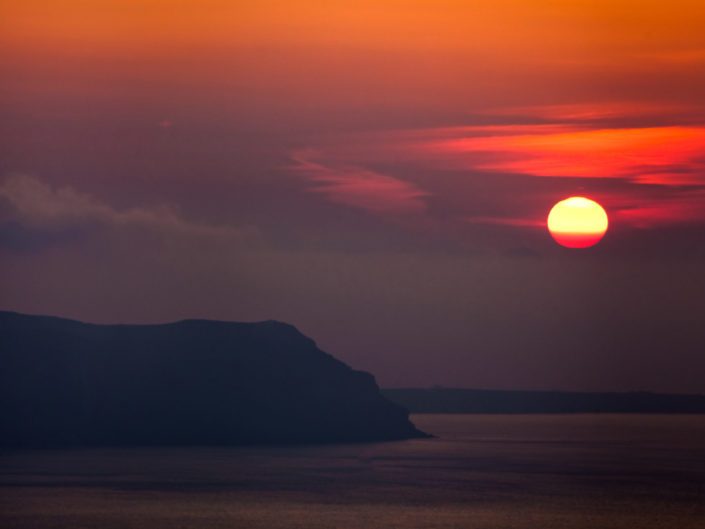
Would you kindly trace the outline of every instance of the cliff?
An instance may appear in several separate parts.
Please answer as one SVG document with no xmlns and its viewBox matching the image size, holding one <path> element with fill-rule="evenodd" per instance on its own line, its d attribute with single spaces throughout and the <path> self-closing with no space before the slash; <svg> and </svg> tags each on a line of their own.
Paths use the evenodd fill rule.
<svg viewBox="0 0 705 529">
<path fill-rule="evenodd" d="M 372 375 L 355 370 L 318 349 L 313 341 L 286 324 L 277 322 L 243 323 L 191 320 L 161 325 L 96 325 L 58 318 L 0 312 L 0 443 L 7 447 L 119 445 L 214 445 L 358 442 L 402 439 L 426 436 L 409 422 L 407 410 L 383 398 Z"/>
</svg>

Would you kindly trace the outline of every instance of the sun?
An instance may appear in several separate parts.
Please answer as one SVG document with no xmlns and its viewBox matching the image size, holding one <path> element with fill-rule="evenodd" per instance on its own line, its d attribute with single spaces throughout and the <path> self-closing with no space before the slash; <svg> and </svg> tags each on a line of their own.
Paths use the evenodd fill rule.
<svg viewBox="0 0 705 529">
<path fill-rule="evenodd" d="M 597 243 L 604 235 L 608 227 L 608 218 L 604 209 L 596 202 L 584 197 L 570 197 L 555 204 L 548 215 L 547 224 L 548 229 L 554 239 L 563 246 L 571 248 L 582 248 L 589 247 Z"/>
</svg>

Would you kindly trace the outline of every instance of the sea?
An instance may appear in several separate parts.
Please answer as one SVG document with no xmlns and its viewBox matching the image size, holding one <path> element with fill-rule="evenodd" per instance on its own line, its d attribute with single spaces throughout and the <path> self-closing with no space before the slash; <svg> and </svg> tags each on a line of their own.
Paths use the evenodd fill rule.
<svg viewBox="0 0 705 529">
<path fill-rule="evenodd" d="M 411 415 L 412 422 L 435 438 L 368 444 L 251 447 L 154 447 L 13 451 L 0 454 L 0 528 L 137 528 L 376 529 L 380 528 L 487 529 L 658 528 L 705 529 L 705 415 L 435 415 Z"/>
</svg>

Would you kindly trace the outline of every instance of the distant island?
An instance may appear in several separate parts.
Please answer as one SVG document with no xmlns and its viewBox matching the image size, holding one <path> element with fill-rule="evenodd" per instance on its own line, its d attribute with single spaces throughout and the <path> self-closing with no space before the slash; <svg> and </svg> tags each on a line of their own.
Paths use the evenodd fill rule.
<svg viewBox="0 0 705 529">
<path fill-rule="evenodd" d="M 705 395 L 660 394 L 647 392 L 603 393 L 553 391 L 512 391 L 445 388 L 406 388 L 404 389 L 383 389 L 382 394 L 390 400 L 405 407 L 412 413 L 449 413 L 494 414 L 580 413 L 705 413 Z"/>
<path fill-rule="evenodd" d="M 100 446 L 119 445 L 225 445 L 364 442 L 427 437 L 409 421 L 407 410 L 383 397 L 371 374 L 354 370 L 316 347 L 315 343 L 292 326 L 281 322 L 241 323 L 195 320 L 159 325 L 94 325 L 66 319 L 0 312 L 0 445 L 6 447 Z"/>
</svg>

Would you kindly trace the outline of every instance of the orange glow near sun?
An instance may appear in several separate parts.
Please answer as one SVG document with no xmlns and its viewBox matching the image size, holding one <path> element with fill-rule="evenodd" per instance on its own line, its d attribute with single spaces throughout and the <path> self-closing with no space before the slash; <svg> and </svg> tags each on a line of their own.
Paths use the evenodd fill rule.
<svg viewBox="0 0 705 529">
<path fill-rule="evenodd" d="M 571 248 L 582 248 L 594 245 L 603 237 L 608 227 L 608 219 L 605 210 L 596 202 L 583 197 L 571 197 L 555 204 L 548 215 L 547 223 L 548 229 L 554 239 L 563 246 Z"/>
</svg>

